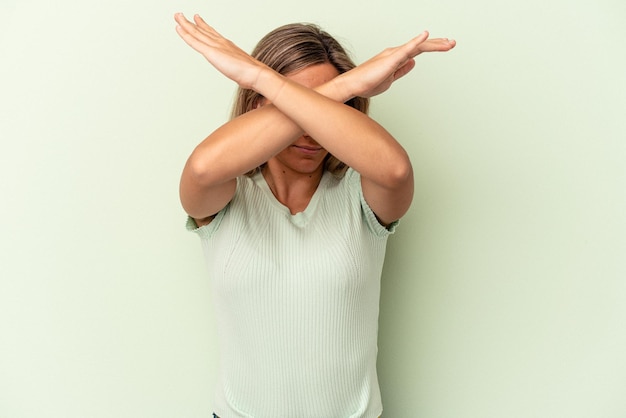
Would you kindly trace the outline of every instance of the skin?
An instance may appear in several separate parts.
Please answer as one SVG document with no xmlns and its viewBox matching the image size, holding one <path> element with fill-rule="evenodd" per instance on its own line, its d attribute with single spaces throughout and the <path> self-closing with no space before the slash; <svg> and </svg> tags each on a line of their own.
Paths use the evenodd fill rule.
<svg viewBox="0 0 626 418">
<path fill-rule="evenodd" d="M 259 108 L 233 119 L 216 130 L 197 146 L 189 158 L 181 176 L 180 195 L 184 209 L 200 225 L 210 222 L 212 216 L 228 204 L 234 195 L 237 177 L 266 162 L 263 174 L 278 200 L 295 213 L 304 210 L 316 189 L 323 172 L 323 157 L 328 151 L 360 173 L 364 197 L 383 225 L 391 223 L 406 213 L 413 198 L 413 170 L 407 154 L 400 144 L 380 125 L 363 113 L 343 104 L 353 96 L 370 97 L 383 93 L 398 79 L 410 72 L 415 66 L 415 57 L 423 52 L 448 51 L 456 45 L 455 41 L 446 39 L 428 39 L 429 34 L 424 32 L 401 46 L 389 48 L 348 72 L 339 75 L 331 64 L 316 65 L 286 76 L 279 74 L 252 57 L 216 31 L 197 15 L 190 22 L 180 13 L 175 15 L 177 32 L 186 43 L 202 55 L 218 70 L 243 88 L 253 89 L 267 99 Z"/>
<path fill-rule="evenodd" d="M 289 208 L 292 214 L 303 211 L 307 206 L 319 183 L 323 174 L 324 168 L 323 164 L 328 152 L 309 135 L 304 134 L 269 160 L 264 168 L 263 173 L 268 184 L 276 197 L 281 203 Z M 307 88 L 314 88 L 326 83 L 339 75 L 335 67 L 328 63 L 311 66 L 288 76 L 289 79 Z"/>
</svg>

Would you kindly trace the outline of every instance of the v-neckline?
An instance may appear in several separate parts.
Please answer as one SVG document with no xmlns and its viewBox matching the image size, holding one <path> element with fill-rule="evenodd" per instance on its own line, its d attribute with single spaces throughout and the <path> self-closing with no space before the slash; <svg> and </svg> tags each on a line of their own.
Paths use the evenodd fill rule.
<svg viewBox="0 0 626 418">
<path fill-rule="evenodd" d="M 313 215 L 321 197 L 322 189 L 324 189 L 329 177 L 329 172 L 325 170 L 315 191 L 305 209 L 292 215 L 289 208 L 278 200 L 271 190 L 264 176 L 260 171 L 255 174 L 253 178 L 264 194 L 275 207 L 291 220 L 291 222 L 299 226 L 304 226 Z"/>
</svg>

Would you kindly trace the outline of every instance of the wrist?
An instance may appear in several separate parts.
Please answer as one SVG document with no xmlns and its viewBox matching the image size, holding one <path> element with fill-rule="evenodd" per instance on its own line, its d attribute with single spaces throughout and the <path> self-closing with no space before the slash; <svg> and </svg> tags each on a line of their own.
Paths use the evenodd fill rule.
<svg viewBox="0 0 626 418">
<path fill-rule="evenodd" d="M 320 87 L 319 92 L 332 99 L 338 102 L 344 103 L 355 97 L 355 96 L 350 89 L 348 81 L 349 77 L 347 72 L 339 75 L 331 80 L 327 83 Z"/>
<path fill-rule="evenodd" d="M 260 71 L 252 89 L 260 94 L 268 100 L 268 101 L 273 102 L 279 94 L 282 89 L 287 82 L 286 78 L 270 68 L 268 67 Z"/>
</svg>

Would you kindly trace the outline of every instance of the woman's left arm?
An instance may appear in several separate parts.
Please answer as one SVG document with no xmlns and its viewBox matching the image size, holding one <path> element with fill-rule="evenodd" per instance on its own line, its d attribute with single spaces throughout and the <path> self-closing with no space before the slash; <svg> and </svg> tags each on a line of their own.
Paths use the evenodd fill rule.
<svg viewBox="0 0 626 418">
<path fill-rule="evenodd" d="M 363 193 L 368 204 L 383 225 L 388 225 L 403 216 L 411 205 L 414 189 L 413 169 L 408 154 L 398 141 L 379 124 L 368 116 L 352 108 L 284 78 L 280 79 L 272 71 L 262 71 L 254 88 L 269 99 L 272 103 L 333 155 L 360 173 Z M 357 96 L 370 97 L 383 93 L 397 80 L 410 72 L 415 66 L 415 57 L 424 52 L 448 51 L 456 45 L 455 40 L 441 39 L 429 39 L 429 32 L 424 32 L 403 45 L 387 49 L 355 68 L 334 78 L 326 87 L 340 92 L 337 96 L 346 99 Z M 268 90 L 267 96 L 262 90 L 264 83 L 281 86 Z M 307 106 L 293 105 L 305 101 Z"/>
</svg>

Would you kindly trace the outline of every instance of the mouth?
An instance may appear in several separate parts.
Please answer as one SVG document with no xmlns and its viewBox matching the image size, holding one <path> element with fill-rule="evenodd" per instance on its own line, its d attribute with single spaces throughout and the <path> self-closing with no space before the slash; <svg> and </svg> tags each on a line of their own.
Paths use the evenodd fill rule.
<svg viewBox="0 0 626 418">
<path fill-rule="evenodd" d="M 295 145 L 291 145 L 296 149 L 301 152 L 309 155 L 313 155 L 321 151 L 324 148 L 317 146 L 311 146 Z"/>
</svg>

